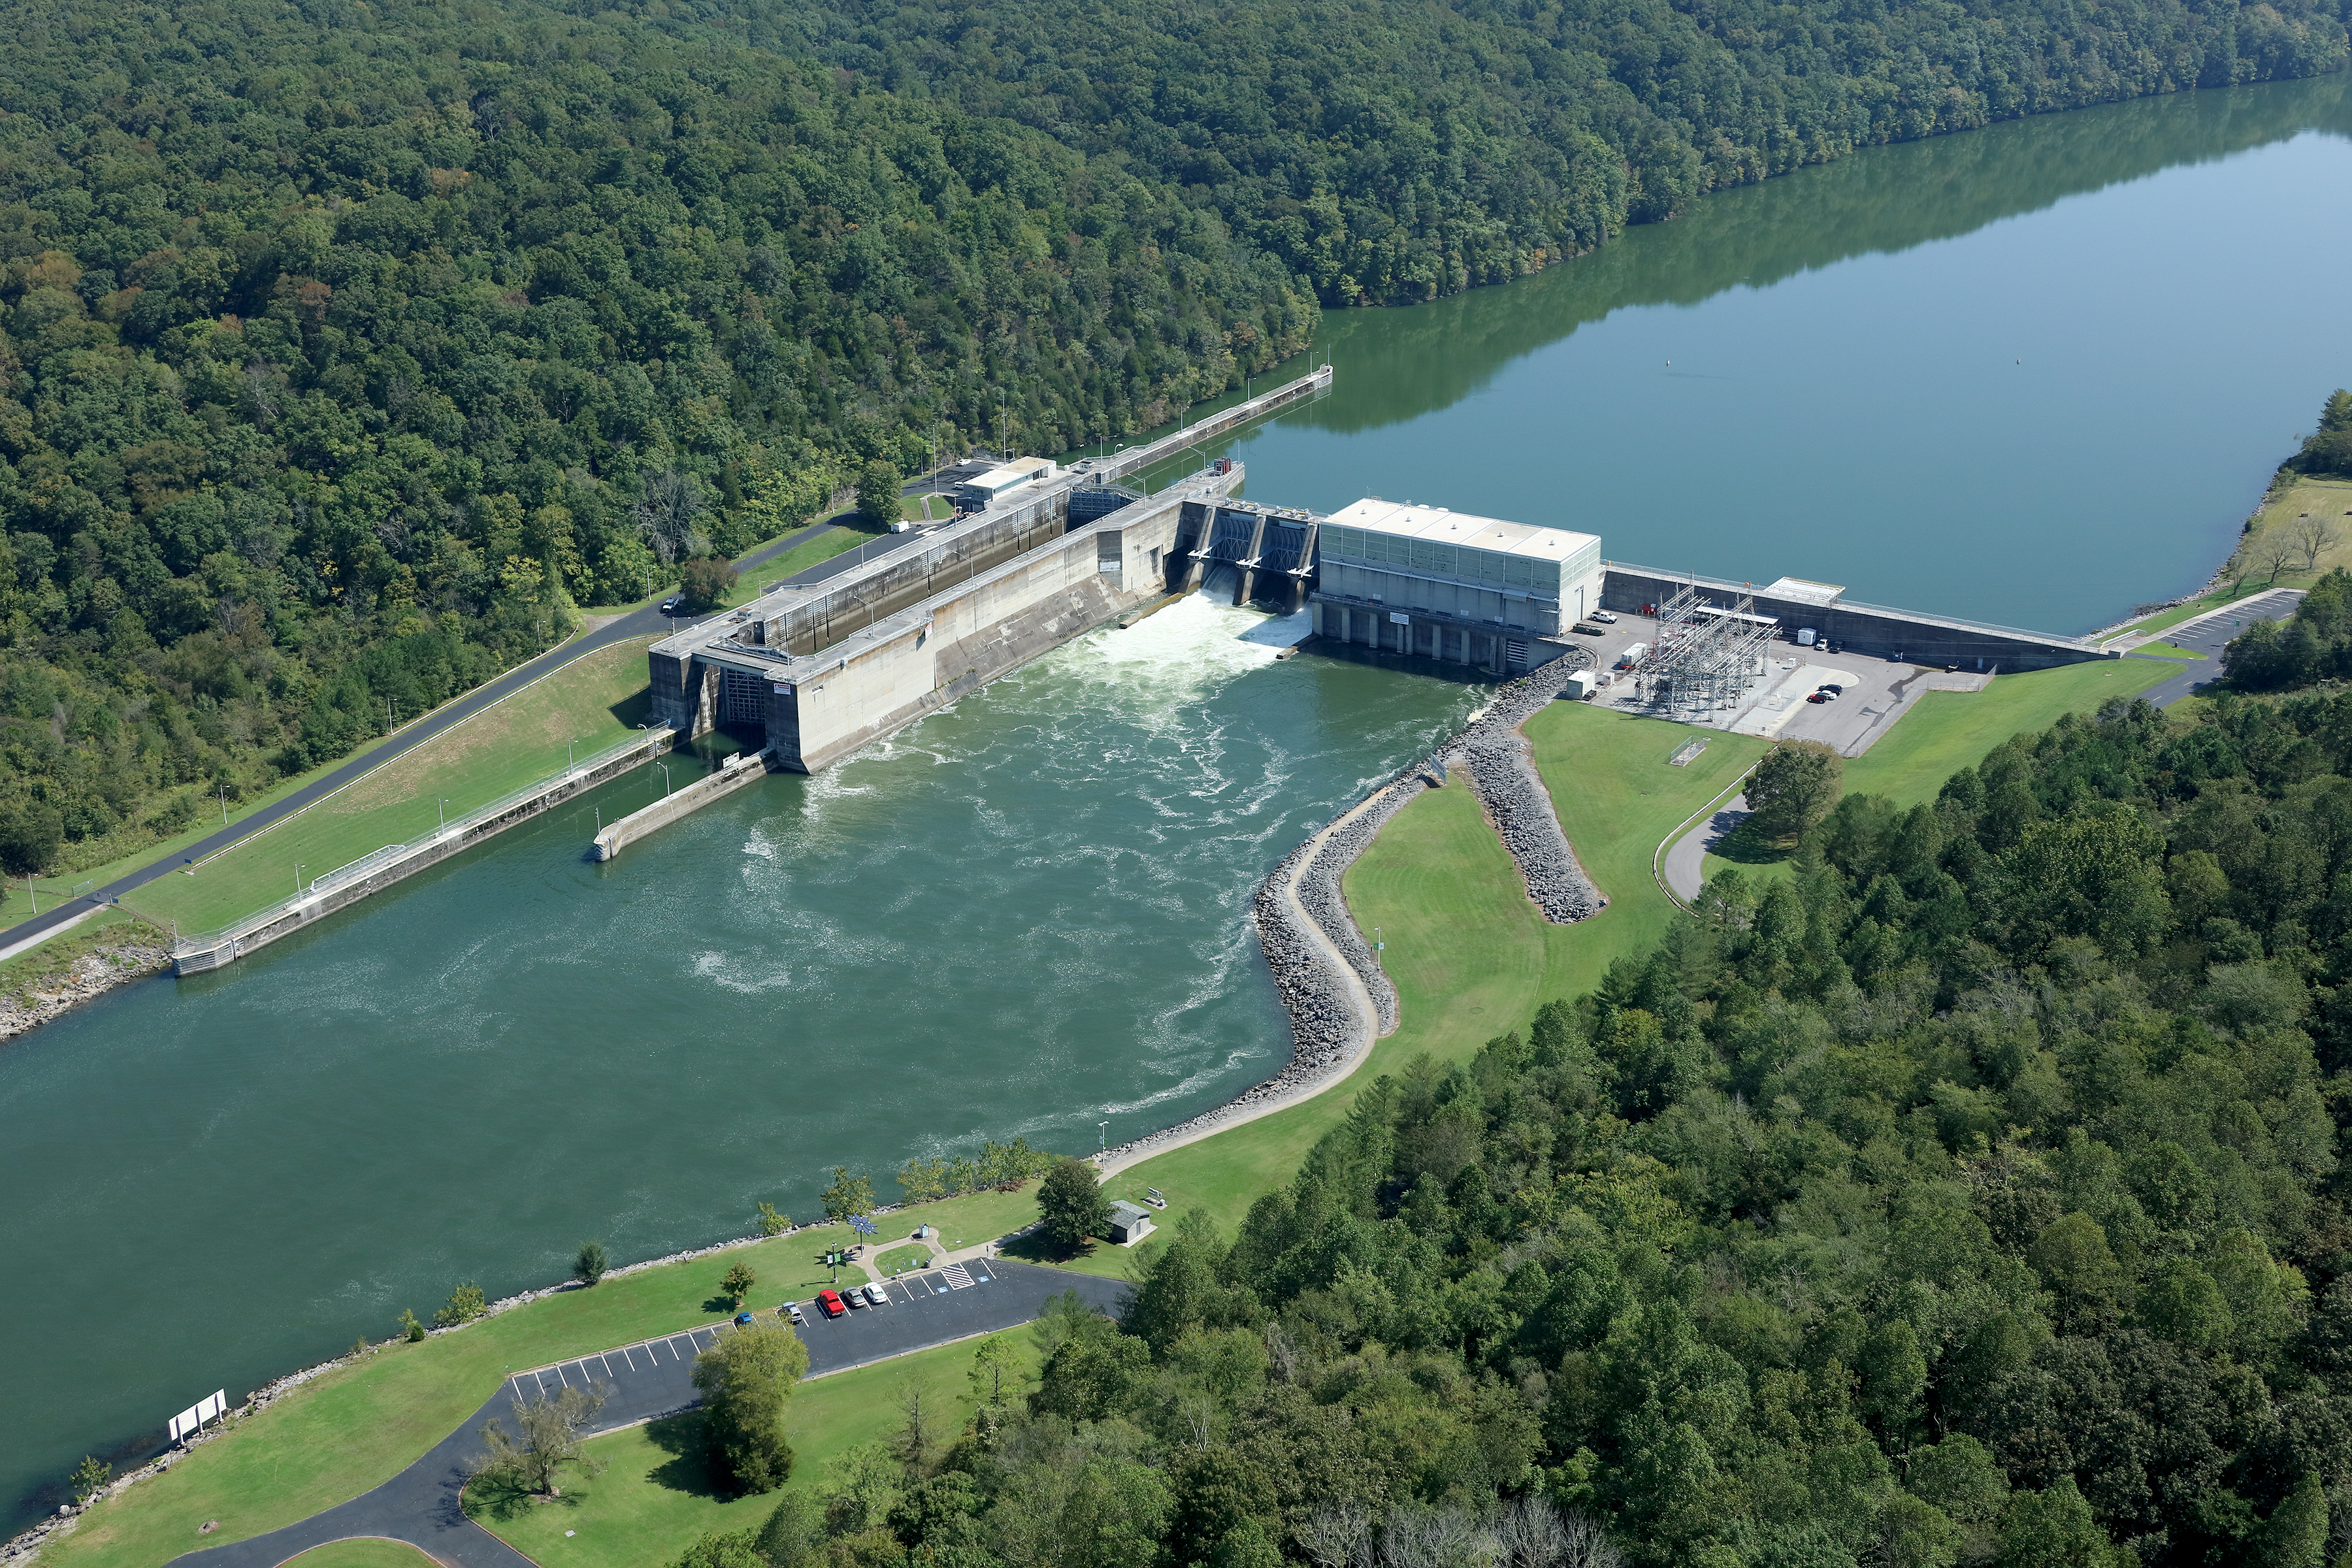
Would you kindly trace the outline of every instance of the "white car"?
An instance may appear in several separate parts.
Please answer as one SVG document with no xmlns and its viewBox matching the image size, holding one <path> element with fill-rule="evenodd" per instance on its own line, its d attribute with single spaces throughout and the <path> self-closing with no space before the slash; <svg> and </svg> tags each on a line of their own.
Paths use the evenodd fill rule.
<svg viewBox="0 0 2352 1568">
<path fill-rule="evenodd" d="M 1608 624 L 1615 624 L 1620 618 L 1616 613 L 1601 609 L 1593 611 L 1588 618 L 1598 623 Z"/>
<path fill-rule="evenodd" d="M 796 1325 L 803 1325 L 805 1321 L 797 1301 L 787 1301 L 784 1308 L 791 1322 Z"/>
<path fill-rule="evenodd" d="M 882 1288 L 878 1283 L 868 1283 L 863 1287 L 863 1293 L 869 1303 L 875 1306 L 888 1304 L 889 1299 Z"/>
</svg>

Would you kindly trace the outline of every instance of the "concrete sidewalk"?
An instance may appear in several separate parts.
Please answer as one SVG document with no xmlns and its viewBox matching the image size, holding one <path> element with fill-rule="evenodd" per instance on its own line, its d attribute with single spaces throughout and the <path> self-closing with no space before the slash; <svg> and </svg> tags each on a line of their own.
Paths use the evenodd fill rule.
<svg viewBox="0 0 2352 1568">
<path fill-rule="evenodd" d="M 493 1416 L 511 1430 L 517 1398 L 559 1396 L 564 1387 L 603 1387 L 606 1401 L 587 1430 L 594 1435 L 614 1431 L 683 1410 L 698 1403 L 691 1379 L 693 1356 L 714 1342 L 717 1327 L 698 1328 L 513 1373 L 460 1427 L 401 1473 L 361 1497 L 259 1537 L 184 1554 L 173 1562 L 196 1568 L 272 1568 L 315 1546 L 359 1536 L 403 1541 L 457 1568 L 531 1568 L 532 1562 L 466 1516 L 460 1500 L 472 1459 L 482 1451 L 479 1430 Z M 891 1305 L 860 1309 L 838 1320 L 803 1307 L 809 1321 L 799 1331 L 810 1352 L 810 1379 L 1034 1321 L 1048 1299 L 1071 1289 L 1105 1313 L 1116 1313 L 1128 1288 L 1121 1282 L 1020 1263 L 991 1261 L 901 1277 L 890 1284 Z"/>
</svg>

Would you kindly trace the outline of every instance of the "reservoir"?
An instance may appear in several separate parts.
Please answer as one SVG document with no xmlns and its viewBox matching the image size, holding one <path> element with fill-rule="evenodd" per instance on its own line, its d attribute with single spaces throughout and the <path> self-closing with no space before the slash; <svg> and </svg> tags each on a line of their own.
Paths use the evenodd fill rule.
<svg viewBox="0 0 2352 1568">
<path fill-rule="evenodd" d="M 1245 919 L 1254 885 L 1307 830 L 1467 715 L 1478 689 L 1370 664 L 1274 655 L 1297 630 L 1197 596 L 1124 631 L 1098 631 L 818 777 L 772 776 L 597 868 L 583 860 L 593 816 L 645 805 L 659 778 L 633 775 L 215 974 L 120 990 L 0 1051 L 0 1331 L 8 1350 L 0 1485 L 15 1529 L 85 1451 L 107 1454 L 217 1387 L 236 1396 L 478 1281 L 492 1298 L 556 1279 L 583 1237 L 633 1260 L 744 1232 L 759 1200 L 805 1217 L 835 1163 L 869 1169 L 886 1199 L 901 1160 L 1015 1136 L 1073 1152 L 1185 1119 L 1278 1068 L 1288 1037 Z M 1335 393 L 1234 443 L 1255 499 L 1331 510 L 1366 492 L 1597 532 L 1614 558 L 1763 581 L 1785 573 L 1847 584 L 1855 598 L 2076 633 L 2200 584 L 2328 389 L 2351 382 L 2352 106 L 2341 78 L 2123 104 L 1888 149 L 1725 195 L 1543 275 L 1413 310 L 1333 312 L 1325 329 Z"/>
</svg>

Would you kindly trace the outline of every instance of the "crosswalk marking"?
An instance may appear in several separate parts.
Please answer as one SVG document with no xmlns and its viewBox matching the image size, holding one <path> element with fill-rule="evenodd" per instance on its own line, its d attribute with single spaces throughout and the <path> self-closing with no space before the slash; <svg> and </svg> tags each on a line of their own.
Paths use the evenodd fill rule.
<svg viewBox="0 0 2352 1568">
<path fill-rule="evenodd" d="M 950 1263 L 940 1271 L 951 1289 L 971 1288 L 975 1282 L 968 1271 L 961 1263 Z"/>
</svg>

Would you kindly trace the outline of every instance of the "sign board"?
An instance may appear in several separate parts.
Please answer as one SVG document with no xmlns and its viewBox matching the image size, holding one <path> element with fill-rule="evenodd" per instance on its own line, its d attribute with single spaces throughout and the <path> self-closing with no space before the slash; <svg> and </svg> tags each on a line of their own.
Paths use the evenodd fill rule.
<svg viewBox="0 0 2352 1568">
<path fill-rule="evenodd" d="M 225 1415 L 226 1410 L 225 1391 L 218 1391 L 173 1418 L 169 1424 L 171 1439 L 176 1442 L 185 1436 L 194 1432 L 208 1421 Z"/>
<path fill-rule="evenodd" d="M 1390 611 L 1390 619 L 1392 624 L 1402 625 L 1411 625 L 1411 616 L 1405 612 Z"/>
</svg>

